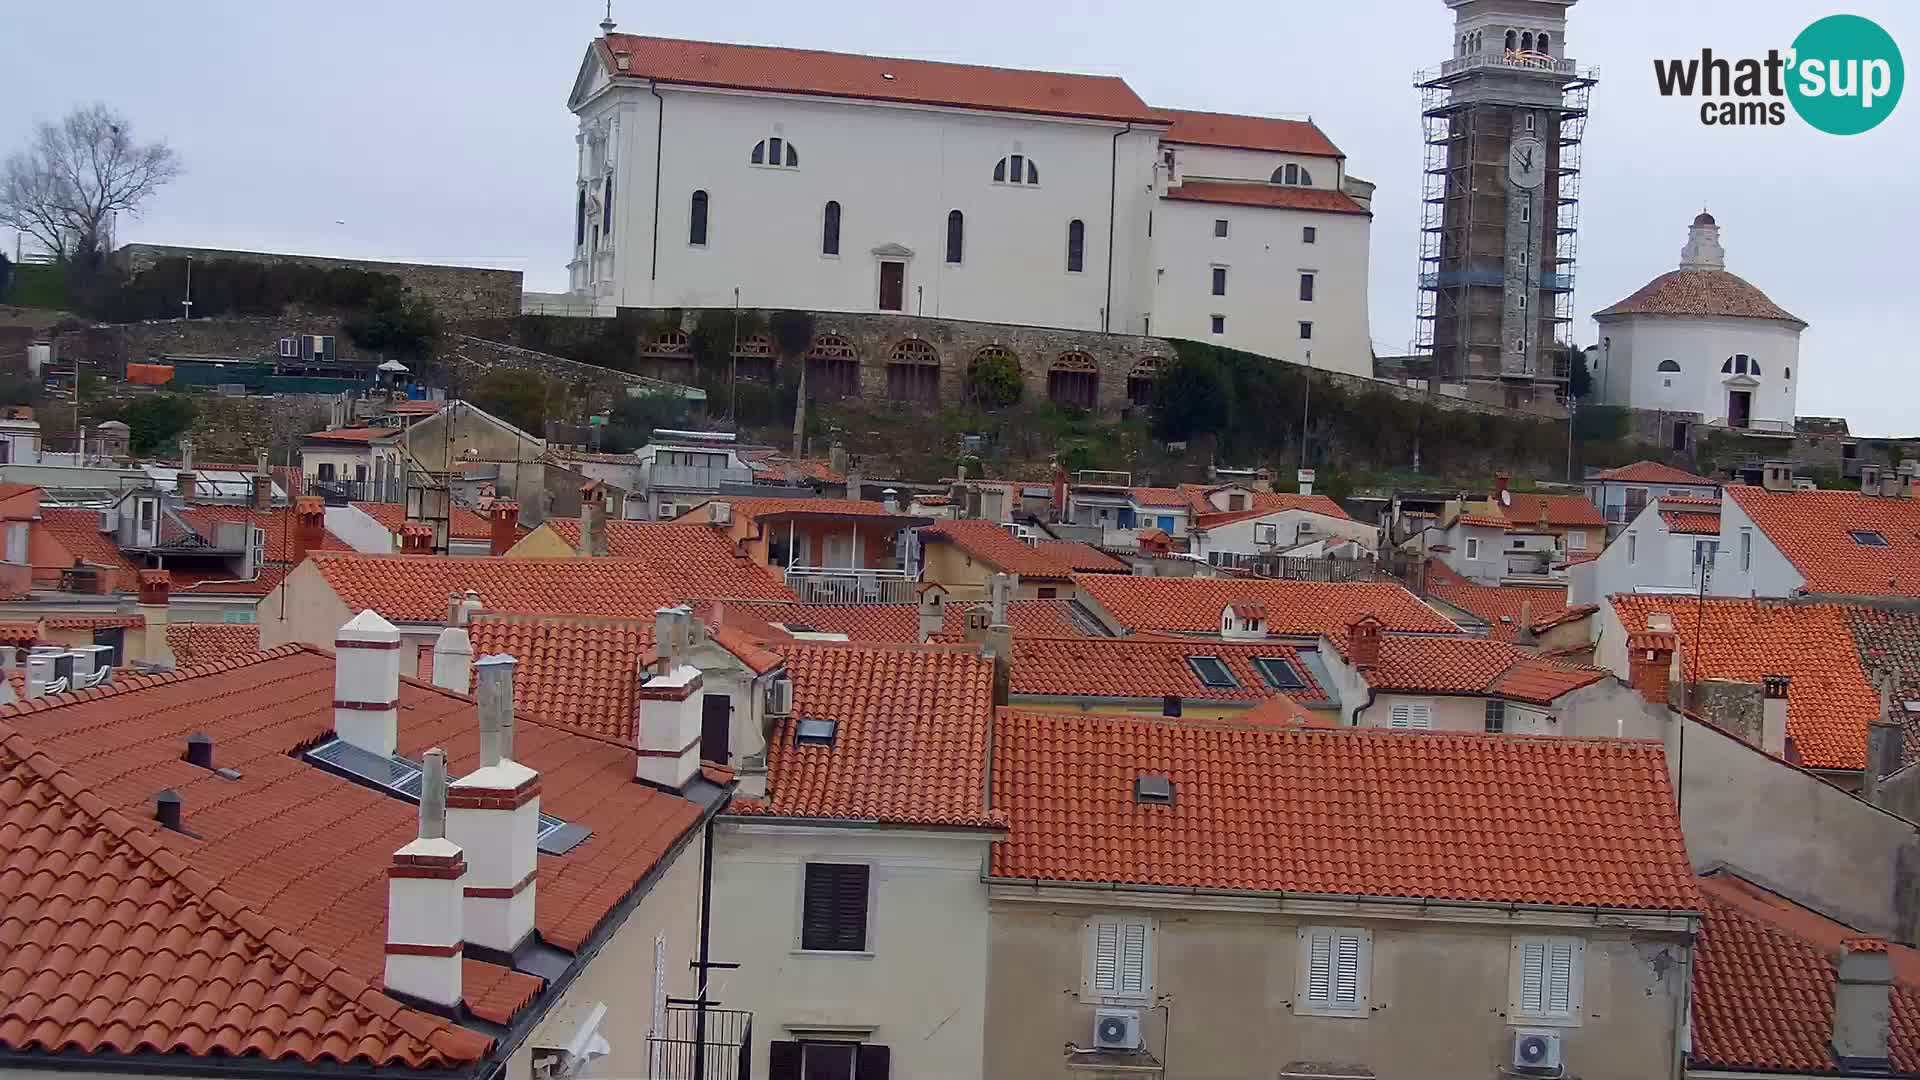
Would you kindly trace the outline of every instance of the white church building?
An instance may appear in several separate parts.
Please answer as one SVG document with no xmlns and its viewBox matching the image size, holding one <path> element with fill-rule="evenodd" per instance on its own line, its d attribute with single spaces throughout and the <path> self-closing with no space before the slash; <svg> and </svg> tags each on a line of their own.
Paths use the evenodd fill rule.
<svg viewBox="0 0 1920 1080">
<path fill-rule="evenodd" d="M 1693 220 L 1678 269 L 1660 275 L 1627 298 L 1595 314 L 1601 345 L 1592 375 L 1595 402 L 1643 409 L 1698 413 L 1707 426 L 1791 433 L 1794 427 L 1800 370 L 1799 341 L 1807 323 L 1775 304 L 1760 289 L 1727 270 L 1719 227 L 1712 215 L 1703 211 Z"/>
<path fill-rule="evenodd" d="M 1122 79 L 616 34 L 608 22 L 583 59 L 568 105 L 580 120 L 570 301 L 604 315 L 620 307 L 746 307 L 889 313 L 1076 330 L 1191 338 L 1359 375 L 1372 374 L 1367 295 L 1371 184 L 1348 176 L 1343 153 L 1312 122 L 1150 108 Z"/>
</svg>

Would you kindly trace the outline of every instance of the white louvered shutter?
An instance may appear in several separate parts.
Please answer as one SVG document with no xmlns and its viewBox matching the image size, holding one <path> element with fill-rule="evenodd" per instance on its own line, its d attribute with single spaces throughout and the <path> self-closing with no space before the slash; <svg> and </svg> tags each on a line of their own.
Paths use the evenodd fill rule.
<svg viewBox="0 0 1920 1080">
<path fill-rule="evenodd" d="M 1549 942 L 1546 947 L 1545 998 L 1543 1012 L 1554 1015 L 1566 1015 L 1571 1013 L 1574 970 L 1574 948 L 1571 942 L 1562 940 Z"/>
<path fill-rule="evenodd" d="M 1331 1005 L 1349 1007 L 1356 1006 L 1361 1002 L 1360 977 L 1362 942 L 1359 933 L 1340 933 L 1335 936 L 1333 954 L 1333 977 Z"/>
<path fill-rule="evenodd" d="M 1093 937 L 1092 989 L 1095 993 L 1109 995 L 1119 993 L 1120 945 L 1120 925 L 1114 922 L 1098 922 Z"/>
<path fill-rule="evenodd" d="M 1406 729 L 1411 727 L 1411 705 L 1403 704 L 1395 704 L 1391 707 L 1390 726 L 1395 729 Z"/>
<path fill-rule="evenodd" d="M 1538 1014 L 1545 1012 L 1547 947 L 1545 942 L 1531 941 L 1522 943 L 1519 948 L 1520 972 L 1520 986 L 1519 1001 L 1520 1009 L 1525 1013 Z"/>
<path fill-rule="evenodd" d="M 1404 702 L 1395 704 L 1391 707 L 1390 726 L 1395 729 L 1412 730 L 1430 730 L 1432 725 L 1431 706 L 1426 702 Z"/>
<path fill-rule="evenodd" d="M 1119 976 L 1119 993 L 1129 995 L 1142 995 L 1146 993 L 1147 983 L 1147 925 L 1139 922 L 1129 922 L 1122 925 L 1121 930 Z"/>
<path fill-rule="evenodd" d="M 1323 1006 L 1331 1004 L 1333 992 L 1333 933 L 1323 930 L 1309 931 L 1309 946 L 1307 984 L 1307 998 L 1311 1004 Z"/>
</svg>

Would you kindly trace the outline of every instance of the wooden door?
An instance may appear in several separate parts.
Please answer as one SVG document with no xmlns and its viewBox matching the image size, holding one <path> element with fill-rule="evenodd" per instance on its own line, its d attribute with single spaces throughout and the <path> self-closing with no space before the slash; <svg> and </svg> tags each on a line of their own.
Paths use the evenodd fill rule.
<svg viewBox="0 0 1920 1080">
<path fill-rule="evenodd" d="M 1750 426 L 1751 414 L 1751 392 L 1743 390 L 1729 391 L 1728 414 L 1728 427 L 1744 429 Z"/>
<path fill-rule="evenodd" d="M 879 306 L 880 310 L 897 311 L 903 310 L 904 300 L 904 263 L 896 261 L 881 261 L 880 266 L 880 279 Z"/>
<path fill-rule="evenodd" d="M 727 695 L 710 693 L 703 697 L 703 712 L 700 756 L 703 761 L 710 761 L 721 764 L 730 764 L 730 726 L 732 707 L 731 700 Z"/>
</svg>

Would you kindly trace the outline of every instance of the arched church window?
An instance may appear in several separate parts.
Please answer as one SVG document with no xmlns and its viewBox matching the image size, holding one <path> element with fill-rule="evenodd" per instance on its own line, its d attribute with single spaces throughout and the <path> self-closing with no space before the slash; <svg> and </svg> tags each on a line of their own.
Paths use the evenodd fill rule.
<svg viewBox="0 0 1920 1080">
<path fill-rule="evenodd" d="M 1312 179 L 1309 171 L 1299 165 L 1290 163 L 1277 168 L 1271 176 L 1271 183 L 1293 186 L 1311 186 Z"/>
<path fill-rule="evenodd" d="M 1535 50 L 1539 53 L 1545 55 L 1550 55 L 1549 35 L 1545 32 L 1540 32 L 1535 39 Z"/>
<path fill-rule="evenodd" d="M 691 195 L 690 210 L 689 244 L 699 246 L 707 245 L 708 230 L 709 196 L 705 190 L 697 190 Z"/>
<path fill-rule="evenodd" d="M 1516 51 L 1517 43 L 1517 31 L 1510 29 L 1505 32 L 1505 51 L 1509 53 Z"/>
<path fill-rule="evenodd" d="M 1664 359 L 1658 366 L 1658 371 L 1662 373 L 1677 373 L 1681 371 L 1680 365 L 1675 361 L 1671 359 Z"/>
<path fill-rule="evenodd" d="M 1527 31 L 1522 34 L 1521 41 L 1521 51 L 1529 53 L 1533 51 L 1534 38 L 1531 31 Z"/>
<path fill-rule="evenodd" d="M 946 262 L 957 265 L 963 261 L 964 235 L 964 216 L 961 210 L 956 209 L 949 212 L 947 223 Z"/>
<path fill-rule="evenodd" d="M 1084 248 L 1085 226 L 1081 219 L 1074 219 L 1069 223 L 1067 238 L 1067 271 L 1072 272 L 1081 272 L 1084 268 Z"/>
<path fill-rule="evenodd" d="M 993 181 L 999 183 L 1037 185 L 1039 181 L 1037 166 L 1031 159 L 1019 154 L 1014 154 L 998 160 L 993 172 Z"/>
<path fill-rule="evenodd" d="M 798 160 L 797 149 L 789 142 L 785 142 L 781 137 L 775 136 L 756 143 L 750 155 L 750 164 L 778 167 L 798 168 Z"/>
</svg>

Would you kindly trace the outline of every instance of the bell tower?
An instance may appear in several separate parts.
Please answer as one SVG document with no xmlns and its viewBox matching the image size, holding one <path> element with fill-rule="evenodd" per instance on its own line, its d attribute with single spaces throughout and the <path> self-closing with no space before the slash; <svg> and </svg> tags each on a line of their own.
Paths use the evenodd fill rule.
<svg viewBox="0 0 1920 1080">
<path fill-rule="evenodd" d="M 1414 351 L 1428 360 L 1430 393 L 1441 383 L 1464 384 L 1473 399 L 1517 407 L 1561 399 L 1570 374 L 1581 145 L 1594 73 L 1569 58 L 1566 12 L 1577 0 L 1443 0 L 1456 13 L 1451 56 L 1435 71 L 1421 72 L 1414 81 L 1421 94 L 1425 150 L 1418 310 Z"/>
</svg>

